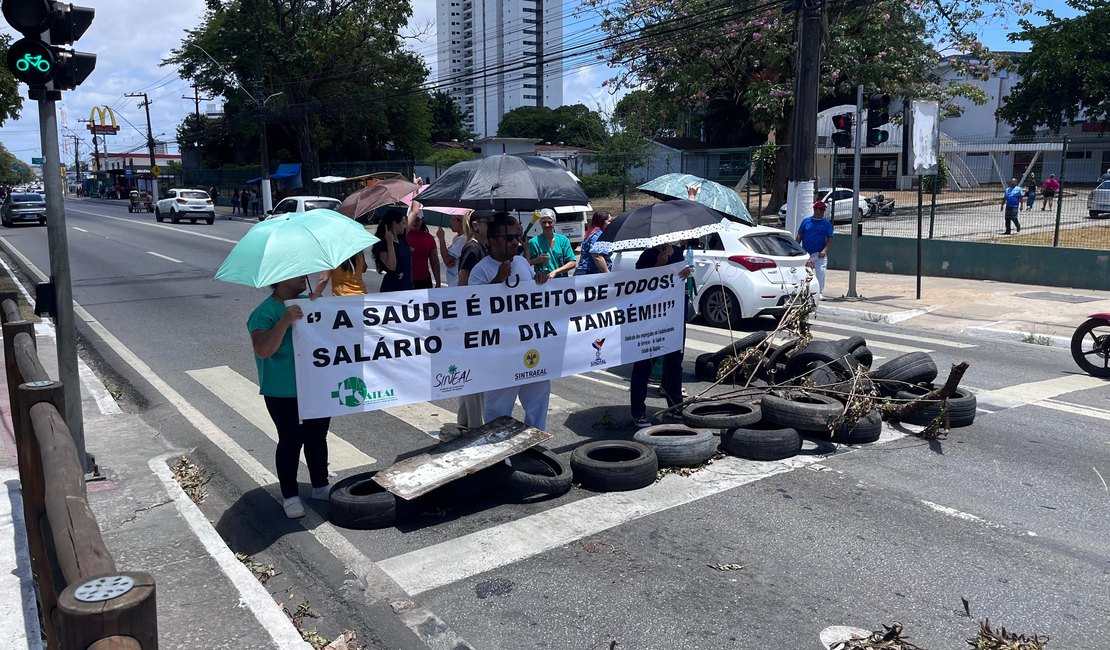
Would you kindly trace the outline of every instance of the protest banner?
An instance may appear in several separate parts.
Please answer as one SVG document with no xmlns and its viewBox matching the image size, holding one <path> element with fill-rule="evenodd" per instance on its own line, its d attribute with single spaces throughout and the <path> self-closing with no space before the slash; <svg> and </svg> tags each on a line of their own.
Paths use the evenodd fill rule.
<svg viewBox="0 0 1110 650">
<path fill-rule="evenodd" d="M 520 283 L 472 286 L 290 301 L 301 306 L 306 316 L 292 327 L 300 417 L 311 418 L 342 415 L 463 395 L 618 366 L 681 349 L 684 344 L 684 284 L 678 276 L 684 265 L 677 263 L 666 267 L 550 280 L 544 284 Z"/>
</svg>

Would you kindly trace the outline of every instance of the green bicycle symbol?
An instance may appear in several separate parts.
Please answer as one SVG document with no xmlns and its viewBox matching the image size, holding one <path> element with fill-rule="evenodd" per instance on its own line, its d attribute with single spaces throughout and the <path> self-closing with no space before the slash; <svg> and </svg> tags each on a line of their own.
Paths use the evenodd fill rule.
<svg viewBox="0 0 1110 650">
<path fill-rule="evenodd" d="M 50 63 L 41 55 L 33 55 L 28 53 L 16 61 L 16 69 L 21 72 L 26 72 L 33 66 L 39 71 L 44 73 L 49 71 L 50 67 Z"/>
</svg>

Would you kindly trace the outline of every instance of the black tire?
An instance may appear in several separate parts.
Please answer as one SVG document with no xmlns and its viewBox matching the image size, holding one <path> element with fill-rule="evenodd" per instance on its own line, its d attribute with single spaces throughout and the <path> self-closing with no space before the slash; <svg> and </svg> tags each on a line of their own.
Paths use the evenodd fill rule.
<svg viewBox="0 0 1110 650">
<path fill-rule="evenodd" d="M 695 403 L 684 408 L 682 414 L 685 425 L 697 429 L 701 428 L 710 429 L 728 429 L 742 426 L 759 421 L 762 417 L 760 405 L 755 403 L 733 400 L 720 400 Z"/>
<path fill-rule="evenodd" d="M 856 335 L 832 342 L 838 347 L 846 352 L 851 352 L 859 348 L 866 346 L 866 340 L 861 336 Z"/>
<path fill-rule="evenodd" d="M 535 493 L 558 495 L 569 491 L 573 481 L 573 473 L 569 463 L 561 456 L 542 446 L 537 445 L 505 460 L 505 464 L 510 470 L 505 479 L 508 485 Z"/>
<path fill-rule="evenodd" d="M 957 387 L 955 394 L 947 399 L 950 426 L 956 428 L 969 426 L 974 423 L 977 410 L 977 400 L 976 395 L 965 389 Z M 941 414 L 942 407 L 940 402 L 926 406 L 901 420 L 906 423 L 920 425 L 926 425 Z M 902 400 L 910 400 L 919 398 L 932 390 L 936 387 L 930 384 L 899 391 L 895 394 L 895 399 Z"/>
<path fill-rule="evenodd" d="M 842 402 L 846 402 L 853 393 L 853 387 L 856 393 L 870 394 L 873 389 L 871 381 L 865 377 L 861 378 L 858 382 L 854 382 L 853 378 L 846 378 L 831 369 L 827 368 L 817 368 L 798 378 L 800 385 L 811 386 L 819 392 L 832 397 Z"/>
<path fill-rule="evenodd" d="M 1091 318 L 1084 322 L 1073 334 L 1070 344 L 1071 353 L 1076 364 L 1086 373 L 1096 377 L 1110 377 L 1110 321 L 1103 319 Z"/>
<path fill-rule="evenodd" d="M 747 349 L 763 342 L 767 336 L 766 332 L 761 331 L 752 333 L 730 344 L 725 346 L 714 355 L 719 363 L 723 359 L 730 356 L 737 356 Z"/>
<path fill-rule="evenodd" d="M 179 224 L 180 223 L 180 219 L 177 214 L 176 211 L 171 210 L 170 215 L 170 219 L 171 223 L 175 224 Z"/>
<path fill-rule="evenodd" d="M 129 213 L 133 213 L 134 211 L 133 206 L 129 205 L 128 207 L 128 211 Z"/>
<path fill-rule="evenodd" d="M 571 465 L 575 478 L 583 487 L 597 491 L 623 491 L 639 489 L 652 484 L 656 479 L 658 471 L 658 459 L 654 450 L 638 442 L 613 440 L 585 443 L 574 450 L 571 457 Z"/>
<path fill-rule="evenodd" d="M 195 224 L 197 223 L 197 219 L 195 218 L 190 218 L 189 221 L 191 224 Z"/>
<path fill-rule="evenodd" d="M 764 394 L 761 404 L 764 419 L 769 422 L 803 431 L 819 431 L 828 430 L 830 423 L 840 416 L 844 406 L 834 398 L 816 393 L 791 393 L 788 398 L 780 397 L 773 394 Z"/>
<path fill-rule="evenodd" d="M 859 365 L 863 366 L 869 370 L 873 364 L 874 359 L 872 350 L 866 346 L 862 346 L 856 348 L 851 351 L 851 355 Z"/>
<path fill-rule="evenodd" d="M 213 225 L 215 221 L 215 216 L 213 212 L 206 220 L 207 225 Z"/>
<path fill-rule="evenodd" d="M 700 314 L 708 326 L 728 329 L 741 320 L 742 314 L 739 301 L 728 289 L 719 286 L 708 289 L 703 296 L 701 302 Z"/>
<path fill-rule="evenodd" d="M 874 370 L 870 371 L 869 376 L 875 384 L 881 395 L 890 396 L 912 384 L 930 383 L 937 378 L 937 368 L 931 357 L 923 352 L 912 352 L 891 359 Z"/>
<path fill-rule="evenodd" d="M 803 349 L 795 351 L 785 365 L 784 372 L 781 377 L 792 379 L 799 377 L 809 370 L 814 368 L 814 362 L 818 366 L 823 366 L 846 376 L 854 372 L 855 367 L 858 363 L 850 356 L 849 352 L 831 342 L 821 341 L 813 341 Z"/>
<path fill-rule="evenodd" d="M 814 432 L 812 437 L 820 439 L 830 439 L 841 444 L 866 444 L 875 442 L 879 439 L 882 429 L 882 421 L 880 411 L 874 409 L 858 420 L 853 428 L 849 429 L 844 421 L 839 422 L 830 436 L 827 429 L 822 432 Z"/>
<path fill-rule="evenodd" d="M 45 226 L 46 224 L 46 219 L 44 218 L 42 218 L 38 220 L 38 224 L 41 226 Z"/>
<path fill-rule="evenodd" d="M 715 353 L 706 353 L 698 356 L 695 362 L 695 376 L 699 381 L 714 382 L 717 380 L 717 370 L 718 366 Z"/>
<path fill-rule="evenodd" d="M 712 458 L 716 451 L 717 442 L 711 431 L 678 425 L 660 425 L 640 429 L 634 435 L 634 441 L 646 445 L 655 451 L 660 467 L 686 467 L 699 465 Z"/>
<path fill-rule="evenodd" d="M 761 422 L 728 430 L 721 438 L 721 449 L 727 453 L 746 459 L 767 461 L 787 459 L 798 454 L 802 446 L 802 438 L 798 430 L 791 427 L 783 427 L 767 422 Z"/>
<path fill-rule="evenodd" d="M 154 212 L 157 223 L 161 223 L 165 220 L 159 209 L 156 208 Z"/>
<path fill-rule="evenodd" d="M 371 479 L 377 472 L 368 472 L 348 477 L 335 484 L 329 496 L 330 508 L 329 520 L 335 525 L 344 528 L 358 530 L 378 529 L 396 525 L 397 498 Z"/>
<path fill-rule="evenodd" d="M 428 494 L 436 500 L 450 504 L 464 504 L 486 498 L 503 488 L 511 470 L 505 463 L 499 462 L 489 467 L 481 469 L 440 486 Z"/>
<path fill-rule="evenodd" d="M 781 344 L 769 352 L 766 360 L 762 366 L 762 373 L 765 379 L 772 383 L 776 383 L 781 381 L 782 369 L 792 353 L 798 347 L 799 340 L 795 339 Z"/>
</svg>

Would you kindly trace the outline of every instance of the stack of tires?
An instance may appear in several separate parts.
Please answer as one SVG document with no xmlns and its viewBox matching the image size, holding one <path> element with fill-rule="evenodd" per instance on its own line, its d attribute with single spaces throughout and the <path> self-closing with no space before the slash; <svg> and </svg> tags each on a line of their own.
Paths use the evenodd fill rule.
<svg viewBox="0 0 1110 650">
<path fill-rule="evenodd" d="M 936 388 L 932 382 L 937 378 L 938 370 L 932 358 L 924 352 L 913 352 L 891 359 L 868 374 L 880 395 L 892 398 L 897 402 L 905 402 L 920 398 Z M 957 388 L 954 395 L 945 400 L 948 411 L 949 425 L 954 428 L 969 426 L 974 422 L 977 406 L 976 396 L 966 389 Z M 942 413 L 945 405 L 939 402 L 927 406 L 903 418 L 903 422 L 920 425 L 927 425 Z"/>
<path fill-rule="evenodd" d="M 706 353 L 698 356 L 695 362 L 695 374 L 699 381 L 716 382 L 718 369 L 726 357 L 741 355 L 745 349 L 761 344 L 766 338 L 767 333 L 761 331 L 752 333 L 722 348 L 717 352 Z"/>
</svg>

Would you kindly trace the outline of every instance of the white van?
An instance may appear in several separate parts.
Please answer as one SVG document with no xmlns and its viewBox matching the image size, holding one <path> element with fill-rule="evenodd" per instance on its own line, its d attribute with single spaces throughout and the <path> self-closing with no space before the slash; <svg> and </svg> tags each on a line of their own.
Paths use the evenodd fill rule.
<svg viewBox="0 0 1110 650">
<path fill-rule="evenodd" d="M 556 215 L 555 232 L 567 236 L 575 250 L 580 246 L 593 213 L 592 205 L 577 205 L 559 206 L 554 208 Z M 521 222 L 523 229 L 527 229 L 533 215 L 531 212 L 514 212 L 514 216 Z M 541 231 L 537 221 L 527 233 L 528 238 L 538 235 Z"/>
</svg>

